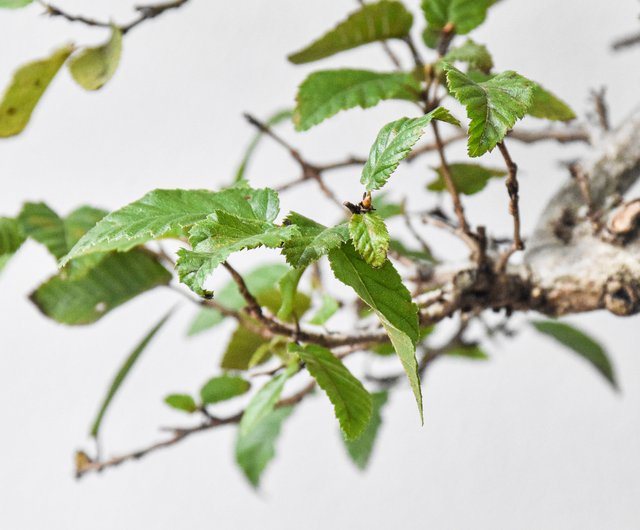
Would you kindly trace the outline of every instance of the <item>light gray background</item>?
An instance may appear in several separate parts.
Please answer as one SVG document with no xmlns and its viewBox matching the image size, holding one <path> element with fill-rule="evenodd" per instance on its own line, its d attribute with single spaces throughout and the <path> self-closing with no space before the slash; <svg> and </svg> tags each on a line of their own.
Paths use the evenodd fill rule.
<svg viewBox="0 0 640 530">
<path fill-rule="evenodd" d="M 406 389 L 393 395 L 370 469 L 360 474 L 346 460 L 329 404 L 321 397 L 305 402 L 286 426 L 276 460 L 265 476 L 263 492 L 255 495 L 233 465 L 233 429 L 202 434 L 172 449 L 77 483 L 71 478 L 74 448 L 88 446 L 87 428 L 114 370 L 143 333 L 177 298 L 163 289 L 138 298 L 92 327 L 69 329 L 42 318 L 25 296 L 56 267 L 41 247 L 29 243 L 0 277 L 0 528 L 14 530 L 45 528 L 52 530 L 251 528 L 290 529 L 350 528 L 515 529 L 640 529 L 640 360 L 636 345 L 638 319 L 595 314 L 572 319 L 608 345 L 623 391 L 615 395 L 590 368 L 570 354 L 526 331 L 513 341 L 487 345 L 493 360 L 482 364 L 452 360 L 435 363 L 425 382 L 426 426 L 420 428 L 411 395 Z M 114 209 L 157 187 L 207 187 L 227 183 L 252 130 L 239 116 L 246 109 L 262 116 L 291 103 L 297 85 L 313 67 L 290 66 L 283 57 L 341 19 L 354 3 L 346 0 L 210 2 L 195 0 L 187 7 L 146 25 L 126 38 L 122 64 L 113 81 L 99 93 L 84 93 L 64 71 L 54 82 L 24 135 L 0 142 L 0 213 L 14 215 L 23 201 L 44 199 L 63 214 L 84 201 Z M 498 69 L 513 68 L 551 88 L 583 114 L 588 108 L 588 90 L 606 84 L 615 122 L 638 102 L 639 50 L 613 56 L 607 49 L 612 38 L 637 28 L 638 3 L 631 0 L 508 0 L 493 8 L 489 23 L 473 36 L 493 50 Z M 194 309 L 184 305 L 134 371 L 106 419 L 104 444 L 110 454 L 130 449 L 158 438 L 157 426 L 184 421 L 160 402 L 167 391 L 192 390 L 213 373 L 225 336 L 213 333 L 186 342 L 182 336 Z M 15 67 L 70 39 L 81 44 L 100 42 L 106 34 L 39 16 L 39 6 L 0 14 L 0 81 L 6 83 Z M 365 153 L 377 129 L 387 121 L 414 110 L 409 105 L 389 103 L 369 112 L 351 111 L 301 136 L 284 130 L 315 161 Z M 556 163 L 580 154 L 581 148 L 540 145 L 527 150 L 513 143 L 512 152 L 521 166 L 524 227 L 530 229 L 542 203 L 566 176 Z M 483 200 L 467 201 L 471 218 L 505 234 L 509 229 L 504 188 L 496 182 Z M 295 177 L 298 170 L 279 149 L 265 145 L 251 169 L 252 183 L 262 185 Z M 416 194 L 428 177 L 427 160 L 400 170 L 391 187 L 395 193 L 411 192 L 415 209 L 433 203 Z M 283 206 L 330 221 L 340 212 L 322 205 L 312 185 L 283 199 Z M 319 63 L 322 68 L 348 65 L 387 69 L 386 58 L 376 45 Z M 126 20 L 130 1 L 60 2 L 69 10 Z M 357 170 L 330 176 L 342 199 L 357 199 Z"/>
</svg>

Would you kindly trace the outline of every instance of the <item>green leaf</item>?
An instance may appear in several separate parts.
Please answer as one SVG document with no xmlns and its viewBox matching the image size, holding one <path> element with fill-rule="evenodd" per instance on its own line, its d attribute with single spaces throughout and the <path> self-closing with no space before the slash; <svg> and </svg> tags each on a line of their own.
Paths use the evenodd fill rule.
<svg viewBox="0 0 640 530">
<path fill-rule="evenodd" d="M 52 80 L 74 49 L 73 45 L 67 45 L 55 51 L 52 55 L 45 59 L 34 61 L 23 66 L 16 71 L 10 84 L 4 94 L 0 107 L 0 137 L 9 137 L 21 133 L 27 125 L 36 106 Z"/>
<path fill-rule="evenodd" d="M 224 353 L 221 363 L 221 368 L 228 370 L 247 370 L 254 354 L 258 348 L 267 343 L 267 339 L 251 331 L 242 325 L 238 325 L 231 338 Z"/>
<path fill-rule="evenodd" d="M 0 217 L 0 273 L 8 261 L 17 251 L 21 247 L 25 240 L 25 235 L 19 222 L 15 219 L 4 217 Z"/>
<path fill-rule="evenodd" d="M 249 432 L 242 435 L 238 434 L 235 451 L 236 461 L 252 485 L 257 488 L 262 474 L 275 455 L 275 445 L 285 419 L 292 413 L 294 407 L 283 407 L 270 412 Z"/>
<path fill-rule="evenodd" d="M 234 376 L 222 375 L 211 379 L 201 388 L 200 392 L 201 400 L 204 405 L 212 404 L 231 399 L 244 394 L 249 390 L 251 386 L 249 382 L 240 377 Z"/>
<path fill-rule="evenodd" d="M 185 394 L 172 394 L 167 396 L 164 400 L 167 405 L 177 410 L 184 411 L 182 412 L 192 413 L 198 410 L 198 408 L 192 396 Z"/>
<path fill-rule="evenodd" d="M 396 38 L 403 38 L 408 36 L 413 22 L 413 16 L 400 2 L 383 0 L 378 2 L 365 5 L 341 22 L 333 29 L 303 49 L 290 55 L 288 60 L 295 64 L 302 64 L 318 60 L 368 43 Z"/>
<path fill-rule="evenodd" d="M 448 24 L 453 24 L 455 33 L 462 35 L 468 33 L 483 23 L 486 18 L 488 8 L 492 5 L 493 0 L 422 0 L 422 8 L 430 30 L 439 32 Z"/>
<path fill-rule="evenodd" d="M 255 151 L 264 135 L 264 131 L 258 131 L 255 135 L 245 151 L 245 154 L 241 162 L 236 171 L 234 180 L 236 183 L 243 180 L 246 172 L 247 167 Z M 293 111 L 289 109 L 276 112 L 265 121 L 265 124 L 270 128 L 292 119 Z"/>
<path fill-rule="evenodd" d="M 370 150 L 369 157 L 363 169 L 360 181 L 370 191 L 381 188 L 396 169 L 401 161 L 407 157 L 416 143 L 424 133 L 426 126 L 435 118 L 456 125 L 460 123 L 445 109 L 440 107 L 419 118 L 403 118 L 385 125 L 380 131 Z"/>
<path fill-rule="evenodd" d="M 61 323 L 72 325 L 88 324 L 96 321 L 115 308 L 142 293 L 155 287 L 168 284 L 172 276 L 156 259 L 143 251 L 136 250 L 123 254 L 112 254 L 106 257 L 96 266 L 79 277 L 69 276 L 63 272 L 46 281 L 31 294 L 31 299 L 45 315 Z"/>
<path fill-rule="evenodd" d="M 116 71 L 119 64 L 122 50 L 122 33 L 120 29 L 114 25 L 109 40 L 103 45 L 96 47 L 82 49 L 70 59 L 68 66 L 73 79 L 83 88 L 90 91 L 97 90 L 101 88 L 109 81 Z"/>
<path fill-rule="evenodd" d="M 368 265 L 356 252 L 351 243 L 345 243 L 341 248 L 332 250 L 329 256 L 330 264 L 336 278 L 343 283 L 353 288 L 357 294 L 377 315 L 386 330 L 407 375 L 417 403 L 421 418 L 423 413 L 422 397 L 415 353 L 416 344 L 419 337 L 418 308 L 412 301 L 410 293 L 402 281 L 400 276 L 388 259 L 381 268 L 375 269 Z"/>
<path fill-rule="evenodd" d="M 442 60 L 449 63 L 460 62 L 466 63 L 471 69 L 475 69 L 488 73 L 494 66 L 492 57 L 485 45 L 478 44 L 469 38 L 463 45 L 451 49 Z"/>
<path fill-rule="evenodd" d="M 300 86 L 296 97 L 297 103 L 293 119 L 297 130 L 302 131 L 307 130 L 343 110 L 359 107 L 366 109 L 377 105 L 380 101 L 394 99 L 413 101 L 419 100 L 421 88 L 419 83 L 413 75 L 406 73 L 382 73 L 363 70 L 342 69 L 338 70 L 320 71 L 310 74 Z"/>
<path fill-rule="evenodd" d="M 238 251 L 252 249 L 262 246 L 269 248 L 277 248 L 298 234 L 297 228 L 293 226 L 277 226 L 270 222 L 254 219 L 242 218 L 228 213 L 223 210 L 217 210 L 208 218 L 197 223 L 189 233 L 189 240 L 194 250 L 182 249 L 178 251 L 179 258 L 176 264 L 176 269 L 182 282 L 199 295 L 207 292 L 204 287 L 204 283 L 214 270 L 233 253 Z"/>
<path fill-rule="evenodd" d="M 338 247 L 349 239 L 348 228 L 345 224 L 329 228 L 292 211 L 286 219 L 284 223 L 298 227 L 300 235 L 284 243 L 282 252 L 285 256 L 288 263 L 295 268 L 303 268 L 318 260 L 332 249 Z"/>
<path fill-rule="evenodd" d="M 462 194 L 471 195 L 479 192 L 485 188 L 491 178 L 496 178 L 505 176 L 506 172 L 502 170 L 493 168 L 488 168 L 477 164 L 461 163 L 450 163 L 449 169 L 453 182 L 458 192 Z M 435 180 L 428 184 L 427 188 L 432 191 L 441 192 L 446 191 L 446 187 L 442 167 L 435 169 L 438 176 Z"/>
<path fill-rule="evenodd" d="M 603 347 L 592 338 L 580 330 L 574 327 L 564 323 L 553 321 L 535 321 L 531 323 L 537 331 L 551 337 L 561 344 L 572 350 L 588 362 L 612 385 L 614 389 L 618 388 L 613 368 Z"/>
<path fill-rule="evenodd" d="M 33 2 L 33 0 L 0 0 L 0 8 L 4 8 L 13 9 L 25 7 Z"/>
<path fill-rule="evenodd" d="M 373 207 L 377 214 L 384 219 L 388 219 L 403 214 L 405 210 L 403 204 L 391 201 L 387 197 L 387 193 L 383 192 L 376 194 L 373 198 Z"/>
<path fill-rule="evenodd" d="M 535 83 L 512 71 L 506 71 L 484 82 L 475 82 L 468 76 L 449 64 L 444 62 L 443 67 L 446 72 L 449 90 L 458 101 L 465 106 L 470 120 L 468 148 L 469 157 L 477 157 L 492 150 L 497 144 L 503 140 L 509 130 L 514 126 L 515 122 L 526 114 L 532 103 Z"/>
<path fill-rule="evenodd" d="M 158 332 L 164 325 L 171 315 L 172 311 L 170 311 L 149 331 L 138 345 L 134 349 L 116 374 L 109 388 L 97 415 L 92 425 L 90 433 L 92 437 L 97 438 L 99 434 L 100 428 L 105 414 L 113 399 L 131 370 L 138 360 L 143 352 Z"/>
<path fill-rule="evenodd" d="M 488 360 L 489 356 L 477 345 L 462 345 L 450 349 L 446 351 L 446 355 L 453 356 L 462 357 L 473 360 Z"/>
<path fill-rule="evenodd" d="M 407 247 L 402 241 L 395 239 L 391 239 L 389 247 L 392 251 L 400 255 L 413 259 L 421 260 L 431 262 L 435 261 L 431 252 L 428 252 L 429 249 L 414 250 Z"/>
<path fill-rule="evenodd" d="M 149 193 L 142 198 L 108 215 L 103 219 L 81 239 L 61 261 L 61 267 L 72 258 L 96 252 L 113 251 L 126 251 L 152 240 L 166 238 L 183 238 L 187 236 L 189 227 L 207 217 L 216 210 L 222 210 L 238 216 L 272 222 L 278 214 L 279 204 L 277 193 L 269 189 L 236 188 L 215 192 L 200 190 L 156 190 Z"/>
<path fill-rule="evenodd" d="M 249 291 L 255 297 L 259 297 L 268 291 L 273 290 L 280 280 L 290 269 L 285 264 L 266 264 L 258 267 L 243 275 L 246 284 Z M 240 293 L 236 282 L 231 280 L 216 292 L 216 301 L 227 309 L 237 311 L 245 307 L 246 301 Z M 192 336 L 216 326 L 224 320 L 224 316 L 218 310 L 210 308 L 203 308 L 196 316 L 188 331 L 188 336 Z"/>
<path fill-rule="evenodd" d="M 340 306 L 339 302 L 336 299 L 329 295 L 325 294 L 322 298 L 322 303 L 315 314 L 308 322 L 309 324 L 322 326 L 339 310 Z"/>
<path fill-rule="evenodd" d="M 553 94 L 538 84 L 535 84 L 532 103 L 527 113 L 533 117 L 555 121 L 569 121 L 576 118 L 574 111 L 563 101 Z"/>
<path fill-rule="evenodd" d="M 306 368 L 326 394 L 333 405 L 336 417 L 345 436 L 349 440 L 357 439 L 363 432 L 369 423 L 372 411 L 372 401 L 371 396 L 361 383 L 331 351 L 320 346 L 310 344 L 303 347 L 292 344 L 290 349 L 297 353 L 305 364 Z"/>
<path fill-rule="evenodd" d="M 281 279 L 279 283 L 281 298 L 281 304 L 278 310 L 277 315 L 278 318 L 285 321 L 290 319 L 290 318 L 295 312 L 295 304 L 298 287 L 300 280 L 306 269 L 304 267 L 299 269 L 290 269 Z M 295 318 L 299 318 L 301 315 L 294 314 Z"/>
<path fill-rule="evenodd" d="M 345 445 L 352 460 L 359 469 L 363 470 L 366 468 L 371 456 L 377 435 L 382 422 L 381 409 L 386 404 L 388 397 L 388 392 L 383 391 L 371 394 L 372 400 L 372 411 L 371 418 L 366 428 L 360 436 L 356 439 L 351 441 L 345 440 Z"/>
<path fill-rule="evenodd" d="M 388 231 L 383 219 L 372 211 L 364 214 L 353 214 L 349 224 L 349 229 L 352 241 L 355 248 L 368 264 L 376 268 L 382 266 L 386 260 L 390 239 Z"/>
<path fill-rule="evenodd" d="M 297 364 L 292 364 L 284 371 L 274 377 L 261 388 L 252 398 L 246 408 L 242 416 L 239 427 L 239 436 L 245 436 L 254 431 L 263 419 L 274 410 L 274 408 L 279 399 L 287 380 L 299 370 Z"/>
</svg>

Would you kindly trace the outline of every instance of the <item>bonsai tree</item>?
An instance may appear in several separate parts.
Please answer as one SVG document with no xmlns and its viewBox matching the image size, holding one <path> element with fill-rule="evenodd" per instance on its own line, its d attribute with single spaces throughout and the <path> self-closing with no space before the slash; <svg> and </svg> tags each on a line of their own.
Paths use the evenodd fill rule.
<svg viewBox="0 0 640 530">
<path fill-rule="evenodd" d="M 496 71 L 490 51 L 469 35 L 486 20 L 495 0 L 422 0 L 422 12 L 411 13 L 399 0 L 360 3 L 331 29 L 305 43 L 291 43 L 290 64 L 308 64 L 362 46 L 378 46 L 389 61 L 384 71 L 353 69 L 317 69 L 299 86 L 293 107 L 262 120 L 246 114 L 256 132 L 235 174 L 216 189 L 153 189 L 137 200 L 111 212 L 90 205 L 100 201 L 88 194 L 73 212 L 57 213 L 44 203 L 26 202 L 17 216 L 0 218 L 0 270 L 29 238 L 43 245 L 59 264 L 50 278 L 34 288 L 30 301 L 48 318 L 68 326 L 89 325 L 150 289 L 168 287 L 167 298 L 187 300 L 156 322 L 127 356 L 113 378 L 89 431 L 97 446 L 76 452 L 76 475 L 80 477 L 149 455 L 202 432 L 228 426 L 236 430 L 235 460 L 255 487 L 274 453 L 281 428 L 300 402 L 317 395 L 333 408 L 348 453 L 358 467 L 365 468 L 372 453 L 388 393 L 408 384 L 415 398 L 417 423 L 423 420 L 423 376 L 434 361 L 457 355 L 473 362 L 485 360 L 484 339 L 497 335 L 511 337 L 526 325 L 580 356 L 616 388 L 615 372 L 602 346 L 582 331 L 556 319 L 565 315 L 604 310 L 622 317 L 640 312 L 639 202 L 623 197 L 640 175 L 640 113 L 631 114 L 616 129 L 610 126 L 603 92 L 593 93 L 594 114 L 583 122 L 554 91 L 514 70 Z M 104 416 L 137 360 L 176 311 L 194 312 L 188 335 L 207 333 L 219 344 L 222 322 L 233 322 L 234 329 L 219 359 L 219 372 L 202 374 L 203 386 L 165 395 L 165 404 L 185 414 L 185 422 L 161 438 L 125 454 L 106 457 L 99 443 Z M 150 20 L 180 9 L 188 0 L 136 7 L 132 20 L 120 23 L 73 14 L 41 0 L 0 0 L 0 9 L 28 8 L 109 34 L 97 48 L 64 44 L 47 56 L 20 66 L 8 84 L 0 105 L 0 137 L 13 137 L 28 127 L 38 127 L 37 105 L 65 65 L 82 90 L 101 90 L 115 75 L 128 34 Z M 286 121 L 308 134 L 341 111 L 384 104 L 389 100 L 402 100 L 408 112 L 372 131 L 367 156 L 340 155 L 323 163 L 309 159 L 277 130 Z M 517 162 L 509 149 L 514 142 L 532 145 L 544 141 L 588 145 L 589 157 L 565 164 L 568 179 L 547 204 L 541 204 L 536 229 L 530 234 L 522 234 Z M 299 166 L 299 177 L 267 189 L 254 187 L 246 169 L 262 140 L 276 142 Z M 464 210 L 493 179 L 504 181 L 504 201 L 499 205 L 511 225 L 501 233 L 492 233 Z M 279 195 L 311 183 L 340 214 L 330 226 L 315 221 L 302 202 L 296 211 L 280 211 Z M 424 175 L 425 195 L 402 197 L 401 167 L 425 158 L 434 168 Z M 463 242 L 467 259 L 453 261 L 424 236 L 426 225 Z M 271 259 L 242 272 L 233 265 L 234 257 L 260 247 L 271 249 Z M 358 196 L 346 196 L 339 186 L 327 183 L 332 172 L 347 169 L 362 185 Z M 385 361 L 385 374 L 348 368 L 349 359 L 357 357 Z M 468 157 L 452 157 L 451 146 L 466 142 Z M 519 123 L 526 115 L 539 121 L 535 128 L 523 128 Z M 482 157 L 495 150 L 502 163 L 486 164 Z M 635 35 L 615 43 L 623 49 L 640 41 Z M 226 276 L 228 283 L 214 292 L 211 282 Z M 514 313 L 527 313 L 528 319 L 511 320 Z"/>
</svg>

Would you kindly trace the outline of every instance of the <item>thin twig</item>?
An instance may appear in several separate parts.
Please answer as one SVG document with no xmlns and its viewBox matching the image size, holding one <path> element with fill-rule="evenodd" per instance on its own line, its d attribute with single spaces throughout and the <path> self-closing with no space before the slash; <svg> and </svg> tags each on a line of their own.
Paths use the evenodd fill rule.
<svg viewBox="0 0 640 530">
<path fill-rule="evenodd" d="M 498 263 L 498 270 L 503 271 L 511 255 L 516 251 L 524 249 L 524 244 L 521 237 L 521 228 L 519 208 L 519 186 L 517 178 L 517 166 L 511 157 L 504 141 L 497 144 L 500 152 L 503 157 L 508 170 L 508 174 L 505 182 L 510 201 L 509 206 L 509 212 L 513 218 L 513 243 L 510 249 L 506 252 L 501 257 Z"/>
<path fill-rule="evenodd" d="M 600 90 L 591 90 L 591 96 L 593 100 L 595 108 L 596 116 L 601 129 L 604 131 L 609 131 L 610 127 L 608 107 L 605 97 L 606 93 L 606 88 L 602 87 Z"/>
<path fill-rule="evenodd" d="M 579 189 L 587 208 L 587 215 L 591 222 L 594 230 L 597 230 L 599 224 L 598 221 L 598 216 L 595 209 L 588 175 L 580 163 L 570 163 L 568 167 L 571 174 L 578 184 Z"/>
<path fill-rule="evenodd" d="M 626 48 L 634 46 L 640 44 L 640 33 L 636 33 L 619 39 L 615 41 L 612 45 L 612 49 L 616 51 Z"/>
</svg>

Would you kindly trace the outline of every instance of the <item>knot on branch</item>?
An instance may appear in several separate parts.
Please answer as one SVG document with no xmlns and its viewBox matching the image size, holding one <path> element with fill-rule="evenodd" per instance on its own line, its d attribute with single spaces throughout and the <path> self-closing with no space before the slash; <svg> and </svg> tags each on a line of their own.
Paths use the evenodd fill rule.
<svg viewBox="0 0 640 530">
<path fill-rule="evenodd" d="M 640 309 L 640 286 L 638 282 L 628 274 L 621 274 L 608 280 L 605 286 L 604 305 L 607 310 L 618 316 L 628 316 L 637 313 Z"/>
</svg>

